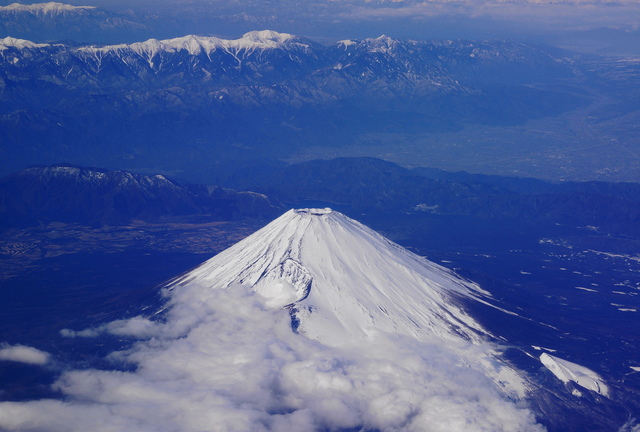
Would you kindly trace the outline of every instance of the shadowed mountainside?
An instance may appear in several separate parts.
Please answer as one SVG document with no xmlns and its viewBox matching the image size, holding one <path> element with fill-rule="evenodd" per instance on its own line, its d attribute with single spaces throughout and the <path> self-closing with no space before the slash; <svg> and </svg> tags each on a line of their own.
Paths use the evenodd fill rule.
<svg viewBox="0 0 640 432">
<path fill-rule="evenodd" d="M 9 227 L 45 224 L 52 221 L 93 225 L 122 225 L 134 220 L 155 221 L 174 219 L 192 220 L 233 220 L 245 218 L 270 218 L 282 211 L 272 204 L 266 196 L 251 192 L 239 192 L 215 186 L 181 185 L 161 175 L 148 176 L 122 171 L 113 171 L 64 165 L 48 167 L 33 167 L 0 179 L 0 226 Z"/>
</svg>

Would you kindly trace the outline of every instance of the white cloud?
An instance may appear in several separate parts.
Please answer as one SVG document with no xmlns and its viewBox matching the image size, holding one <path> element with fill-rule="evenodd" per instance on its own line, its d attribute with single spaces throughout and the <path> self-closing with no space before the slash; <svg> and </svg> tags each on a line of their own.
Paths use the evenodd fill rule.
<svg viewBox="0 0 640 432">
<path fill-rule="evenodd" d="M 157 334 L 159 327 L 158 323 L 142 317 L 135 317 L 130 319 L 114 321 L 96 328 L 92 328 L 78 331 L 67 329 L 62 329 L 60 333 L 64 337 L 68 337 L 72 338 L 79 337 L 86 337 L 90 338 L 99 336 L 101 334 L 108 333 L 121 336 L 128 336 L 143 339 L 149 338 Z"/>
<path fill-rule="evenodd" d="M 637 422 L 637 419 L 633 418 L 632 418 L 618 430 L 620 431 L 618 432 L 640 432 L 640 423 Z"/>
<path fill-rule="evenodd" d="M 397 19 L 426 20 L 439 17 L 464 18 L 479 20 L 490 20 L 495 23 L 522 23 L 540 27 L 538 31 L 545 32 L 552 30 L 579 30 L 600 27 L 607 27 L 619 29 L 637 29 L 637 24 L 640 17 L 640 0 L 617 1 L 599 0 L 530 0 L 524 1 L 502 0 L 484 0 L 480 1 L 458 0 L 405 1 L 399 2 L 354 5 L 338 14 L 339 19 L 355 21 L 383 21 L 389 19 Z"/>
<path fill-rule="evenodd" d="M 141 335 L 148 339 L 136 343 L 130 350 L 113 354 L 114 359 L 135 364 L 135 372 L 96 370 L 75 370 L 64 373 L 54 386 L 69 397 L 66 402 L 52 400 L 0 403 L 0 429 L 23 431 L 206 431 L 269 431 L 339 429 L 359 427 L 392 431 L 541 431 L 530 411 L 507 398 L 484 374 L 462 364 L 456 352 L 440 340 L 418 341 L 412 338 L 381 334 L 350 346 L 330 347 L 293 332 L 288 311 L 267 309 L 259 297 L 240 287 L 229 290 L 205 290 L 191 286 L 174 293 L 174 307 L 168 312 L 165 323 L 150 322 L 141 318 L 119 322 L 110 329 L 117 333 Z M 198 296 L 197 308 L 176 298 Z M 454 349 L 472 351 L 483 349 L 470 344 Z"/>
<path fill-rule="evenodd" d="M 50 355 L 47 353 L 32 347 L 17 345 L 11 346 L 3 343 L 0 347 L 0 360 L 18 362 L 36 365 L 46 365 L 49 361 Z"/>
</svg>

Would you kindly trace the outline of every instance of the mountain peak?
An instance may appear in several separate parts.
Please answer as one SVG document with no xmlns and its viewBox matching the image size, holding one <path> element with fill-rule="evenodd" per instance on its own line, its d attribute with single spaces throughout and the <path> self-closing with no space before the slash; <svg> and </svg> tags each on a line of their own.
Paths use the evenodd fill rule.
<svg viewBox="0 0 640 432">
<path fill-rule="evenodd" d="M 0 40 L 0 51 L 10 48 L 21 49 L 29 49 L 40 48 L 48 46 L 48 44 L 40 44 L 27 40 L 10 37 L 8 36 Z"/>
<path fill-rule="evenodd" d="M 447 339 L 479 341 L 489 334 L 464 311 L 460 301 L 464 298 L 478 298 L 487 294 L 474 284 L 460 278 L 445 268 L 416 255 L 336 210 L 311 208 L 290 210 L 257 232 L 198 267 L 171 284 L 169 289 L 179 289 L 185 286 L 202 290 L 200 298 L 206 298 L 210 289 L 231 288 L 238 285 L 248 286 L 263 298 L 266 306 L 272 308 L 285 307 L 290 310 L 294 327 L 307 336 L 325 343 L 338 345 L 369 337 L 380 332 L 398 333 L 419 338 L 434 335 Z"/>
<path fill-rule="evenodd" d="M 372 52 L 381 52 L 385 53 L 389 52 L 395 48 L 399 45 L 399 41 L 390 37 L 386 35 L 382 35 L 376 38 L 365 39 L 366 46 L 369 46 Z"/>
<path fill-rule="evenodd" d="M 274 42 L 279 43 L 285 43 L 296 38 L 292 35 L 287 33 L 281 33 L 271 30 L 263 30 L 259 31 L 253 31 L 245 33 L 242 37 L 242 39 L 246 39 L 253 42 L 264 43 Z"/>
</svg>

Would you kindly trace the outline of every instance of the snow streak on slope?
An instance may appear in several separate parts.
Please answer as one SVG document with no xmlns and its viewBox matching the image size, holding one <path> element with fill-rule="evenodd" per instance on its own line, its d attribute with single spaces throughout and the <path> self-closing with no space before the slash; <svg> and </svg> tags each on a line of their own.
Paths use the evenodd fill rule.
<svg viewBox="0 0 640 432">
<path fill-rule="evenodd" d="M 493 359 L 494 347 L 482 341 L 483 329 L 455 305 L 455 298 L 481 296 L 477 287 L 395 245 L 360 224 L 330 210 L 291 211 L 253 235 L 171 284 L 166 292 L 170 299 L 160 321 L 142 317 L 114 322 L 88 332 L 65 332 L 70 336 L 96 335 L 104 332 L 141 339 L 129 350 L 112 354 L 110 359 L 131 364 L 133 372 L 83 369 L 65 372 L 54 386 L 68 397 L 65 401 L 46 400 L 23 403 L 0 403 L 0 430 L 35 431 L 275 431 L 377 430 L 392 431 L 542 431 L 530 411 L 505 395 L 493 372 L 506 369 Z M 292 331 L 291 313 L 299 318 L 299 333 Z"/>
<path fill-rule="evenodd" d="M 260 231 L 210 260 L 177 282 L 176 287 L 195 281 L 210 288 L 225 288 L 239 284 L 248 285 L 265 298 L 269 307 L 282 307 L 290 305 L 300 323 L 299 331 L 312 338 L 331 344 L 338 344 L 362 338 L 379 331 L 413 336 L 434 335 L 449 339 L 465 338 L 477 341 L 486 332 L 456 304 L 456 299 L 462 297 L 477 297 L 484 293 L 475 285 L 457 277 L 444 268 L 422 258 L 391 242 L 359 223 L 331 210 L 304 209 L 290 211 Z"/>
</svg>

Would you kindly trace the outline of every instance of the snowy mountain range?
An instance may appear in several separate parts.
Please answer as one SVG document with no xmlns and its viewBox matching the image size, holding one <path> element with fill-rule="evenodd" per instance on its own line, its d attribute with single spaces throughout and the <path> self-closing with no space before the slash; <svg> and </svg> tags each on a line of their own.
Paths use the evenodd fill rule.
<svg viewBox="0 0 640 432">
<path fill-rule="evenodd" d="M 412 91 L 443 92 L 454 90 L 472 91 L 473 81 L 485 78 L 477 75 L 484 68 L 497 72 L 502 70 L 501 76 L 492 76 L 492 80 L 508 79 L 510 83 L 526 80 L 521 74 L 531 65 L 544 66 L 548 69 L 556 69 L 556 73 L 570 73 L 551 54 L 537 48 L 516 43 L 451 41 L 435 42 L 401 41 L 384 36 L 356 41 L 348 40 L 338 42 L 327 47 L 304 38 L 268 30 L 248 32 L 238 39 L 231 40 L 193 35 L 164 40 L 151 39 L 144 42 L 117 45 L 72 47 L 62 44 L 35 44 L 11 37 L 2 40 L 2 66 L 5 70 L 5 79 L 10 80 L 14 73 L 28 71 L 35 79 L 53 75 L 66 84 L 81 87 L 109 88 L 116 79 L 130 76 L 137 78 L 128 85 L 135 87 L 141 83 L 155 87 L 166 84 L 166 80 L 179 73 L 197 79 L 198 84 L 212 86 L 230 82 L 231 77 L 243 77 L 236 85 L 249 83 L 264 84 L 284 83 L 303 78 L 321 88 L 332 85 L 337 78 L 372 83 L 383 79 L 388 84 L 395 82 L 411 87 Z M 543 74 L 529 69 L 529 74 Z"/>
<path fill-rule="evenodd" d="M 130 44 L 110 45 L 99 47 L 91 47 L 81 48 L 81 52 L 90 53 L 97 57 L 111 54 L 115 56 L 130 55 L 132 52 L 148 60 L 151 69 L 155 66 L 152 62 L 153 58 L 162 52 L 173 52 L 186 51 L 193 56 L 204 54 L 210 56 L 212 52 L 219 50 L 232 54 L 244 53 L 240 55 L 246 56 L 246 52 L 251 52 L 255 50 L 266 50 L 270 49 L 291 50 L 295 48 L 308 51 L 309 45 L 302 42 L 301 39 L 285 33 L 280 33 L 268 30 L 250 32 L 235 40 L 228 40 L 215 37 L 206 37 L 190 35 L 179 38 L 164 40 L 151 39 L 144 42 Z M 161 69 L 163 65 L 158 64 L 156 69 Z"/>
<path fill-rule="evenodd" d="M 460 130 L 462 123 L 511 124 L 542 116 L 554 115 L 585 102 L 578 92 L 554 85 L 573 76 L 574 64 L 544 49 L 516 43 L 453 41 L 400 41 L 384 36 L 370 39 L 342 41 L 326 46 L 301 37 L 270 31 L 253 31 L 233 40 L 190 35 L 184 37 L 127 44 L 73 46 L 62 44 L 35 43 L 11 37 L 0 40 L 0 85 L 1 91 L 0 133 L 9 150 L 0 164 L 4 173 L 15 172 L 15 165 L 66 161 L 82 165 L 115 167 L 135 170 L 150 165 L 190 172 L 192 182 L 207 182 L 205 161 L 217 161 L 223 170 L 230 166 L 229 160 L 246 159 L 247 148 L 254 157 L 279 158 L 305 148 L 356 142 L 363 134 L 428 133 Z"/>
</svg>

